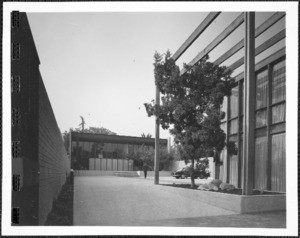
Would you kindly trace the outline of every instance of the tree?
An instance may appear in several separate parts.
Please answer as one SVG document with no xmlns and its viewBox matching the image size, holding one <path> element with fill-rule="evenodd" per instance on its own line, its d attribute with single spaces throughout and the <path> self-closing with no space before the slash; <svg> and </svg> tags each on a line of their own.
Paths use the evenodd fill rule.
<svg viewBox="0 0 300 238">
<path fill-rule="evenodd" d="M 152 138 L 152 136 L 149 132 L 147 135 L 144 133 L 143 134 L 142 132 L 141 137 L 146 138 Z"/>
<path fill-rule="evenodd" d="M 113 135 L 117 135 L 117 133 L 113 132 L 106 128 L 102 127 L 89 127 L 89 129 L 83 132 L 90 133 L 100 134 Z"/>
<path fill-rule="evenodd" d="M 98 134 L 113 135 L 117 135 L 117 133 L 113 132 L 106 128 L 102 127 L 89 127 L 88 129 L 80 128 L 74 128 L 76 129 L 70 128 L 70 131 L 73 131 L 83 133 L 91 133 Z M 65 131 L 63 134 L 63 139 L 65 147 L 67 151 L 69 150 L 70 136 L 70 132 Z M 101 151 L 104 145 L 103 143 L 98 143 L 96 148 L 93 147 L 93 150 Z M 82 117 L 84 124 L 85 124 L 84 120 Z M 79 127 L 81 125 L 80 123 Z"/>
<path fill-rule="evenodd" d="M 169 129 L 170 133 L 174 136 L 174 142 L 180 145 L 180 152 L 181 156 L 186 162 L 191 161 L 191 187 L 195 186 L 193 174 L 194 170 L 195 162 L 201 163 L 200 158 L 205 158 L 212 155 L 214 150 L 220 152 L 225 146 L 225 132 L 220 128 L 221 120 L 225 117 L 225 113 L 221 109 L 224 97 L 230 95 L 234 81 L 231 77 L 231 71 L 224 66 L 220 67 L 208 61 L 208 55 L 200 60 L 195 66 L 189 69 L 186 64 L 184 66 L 188 71 L 181 76 L 179 68 L 171 57 L 171 54 L 168 50 L 164 57 L 156 52 L 154 56 L 154 67 L 155 83 L 162 95 L 161 100 L 161 105 L 155 105 L 154 100 L 150 103 L 145 103 L 146 113 L 150 116 L 156 115 L 163 129 Z"/>
<path fill-rule="evenodd" d="M 142 164 L 147 163 L 150 167 L 154 168 L 154 157 L 155 151 L 153 147 L 149 148 L 143 145 L 138 150 L 130 152 L 126 155 L 127 158 L 134 161 L 134 165 L 140 168 L 141 170 Z M 171 150 L 169 153 L 166 147 L 160 147 L 159 152 L 160 158 L 160 169 L 162 169 L 163 168 L 165 164 L 167 164 L 174 159 L 174 152 L 171 148 Z"/>
<path fill-rule="evenodd" d="M 68 154 L 69 151 L 70 139 L 70 133 L 67 131 L 66 130 L 63 134 L 63 140 L 65 148 Z"/>
</svg>

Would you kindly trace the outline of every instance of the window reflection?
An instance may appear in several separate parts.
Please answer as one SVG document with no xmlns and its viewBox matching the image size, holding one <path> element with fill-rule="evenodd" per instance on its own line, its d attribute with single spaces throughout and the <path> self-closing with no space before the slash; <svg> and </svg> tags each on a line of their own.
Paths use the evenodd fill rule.
<svg viewBox="0 0 300 238">
<path fill-rule="evenodd" d="M 256 127 L 260 127 L 268 125 L 267 124 L 267 110 L 265 109 L 266 110 L 261 110 L 256 112 Z"/>
<path fill-rule="evenodd" d="M 273 70 L 272 91 L 272 104 L 276 103 L 281 102 L 283 101 L 283 103 L 272 106 L 272 123 L 277 123 L 285 121 L 285 102 L 284 102 L 286 96 L 285 75 L 285 60 L 281 62 L 275 65 L 274 64 Z"/>
<path fill-rule="evenodd" d="M 238 116 L 238 86 L 237 86 L 233 88 L 232 89 L 231 95 L 230 97 L 229 118 L 233 118 Z"/>
<path fill-rule="evenodd" d="M 230 121 L 229 124 L 229 132 L 230 134 L 234 134 L 238 132 L 238 119 L 234 119 Z"/>
<path fill-rule="evenodd" d="M 272 103 L 276 103 L 285 100 L 286 91 L 285 84 L 285 73 L 286 69 L 285 64 L 285 60 L 281 62 L 275 65 L 274 64 L 273 71 L 272 90 Z"/>
<path fill-rule="evenodd" d="M 258 74 L 257 73 L 256 82 L 256 109 L 262 108 L 267 106 L 268 88 L 268 71 L 266 70 L 262 72 Z"/>
<path fill-rule="evenodd" d="M 283 103 L 272 107 L 272 124 L 277 123 L 285 121 L 285 103 Z"/>
</svg>

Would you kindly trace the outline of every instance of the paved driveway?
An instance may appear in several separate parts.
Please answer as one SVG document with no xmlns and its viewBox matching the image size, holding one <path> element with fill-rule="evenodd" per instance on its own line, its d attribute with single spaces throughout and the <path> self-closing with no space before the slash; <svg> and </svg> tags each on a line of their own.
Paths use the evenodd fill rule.
<svg viewBox="0 0 300 238">
<path fill-rule="evenodd" d="M 193 199 L 185 198 L 179 195 L 172 194 L 167 187 L 153 184 L 153 179 L 130 178 L 120 177 L 105 177 L 92 176 L 88 177 L 75 177 L 74 200 L 74 225 L 103 225 L 107 226 L 138 225 L 159 220 L 198 217 L 203 216 L 214 216 L 235 214 L 232 212 L 206 204 L 202 204 L 203 206 L 201 210 L 195 209 L 195 202 Z"/>
<path fill-rule="evenodd" d="M 279 213 L 265 214 L 243 215 L 237 214 L 233 212 L 197 201 L 192 198 L 186 198 L 178 194 L 173 194 L 168 186 L 153 185 L 153 177 L 145 179 L 141 178 L 109 177 L 92 176 L 88 177 L 75 177 L 74 200 L 74 225 L 121 226 L 189 226 L 222 227 L 285 227 L 285 213 Z M 163 180 L 162 178 L 160 183 L 170 183 L 172 179 Z"/>
</svg>

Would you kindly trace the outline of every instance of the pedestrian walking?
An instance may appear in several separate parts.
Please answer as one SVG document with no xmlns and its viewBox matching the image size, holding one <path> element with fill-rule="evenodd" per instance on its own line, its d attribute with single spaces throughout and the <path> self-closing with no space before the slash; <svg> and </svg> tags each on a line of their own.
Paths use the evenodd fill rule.
<svg viewBox="0 0 300 238">
<path fill-rule="evenodd" d="M 146 164 L 148 163 L 144 163 L 143 168 L 142 168 L 144 172 L 144 177 L 146 180 L 147 176 L 147 172 L 149 168 L 150 167 Z"/>
</svg>

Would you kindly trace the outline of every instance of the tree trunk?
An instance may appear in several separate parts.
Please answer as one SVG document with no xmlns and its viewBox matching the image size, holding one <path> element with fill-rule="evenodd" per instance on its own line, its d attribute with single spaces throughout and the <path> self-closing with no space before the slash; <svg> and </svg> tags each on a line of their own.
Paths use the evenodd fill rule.
<svg viewBox="0 0 300 238">
<path fill-rule="evenodd" d="M 194 159 L 192 159 L 191 164 L 191 174 L 190 172 L 191 180 L 191 188 L 194 188 L 195 187 L 194 174 Z"/>
</svg>

